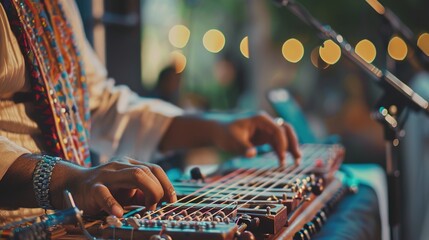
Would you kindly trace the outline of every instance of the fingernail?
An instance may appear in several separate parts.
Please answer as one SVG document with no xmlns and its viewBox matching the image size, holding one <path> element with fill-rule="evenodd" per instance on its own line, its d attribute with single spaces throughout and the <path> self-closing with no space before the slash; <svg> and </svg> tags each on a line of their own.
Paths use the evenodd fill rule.
<svg viewBox="0 0 429 240">
<path fill-rule="evenodd" d="M 246 150 L 245 156 L 249 158 L 256 156 L 257 152 L 255 148 L 250 148 Z"/>
<path fill-rule="evenodd" d="M 177 199 L 176 191 L 172 191 L 171 193 L 170 202 L 174 203 L 175 201 L 176 203 Z"/>
<path fill-rule="evenodd" d="M 123 213 L 123 211 L 122 207 L 121 207 L 117 205 L 113 205 L 112 208 L 112 214 L 118 217 L 122 217 Z"/>
<path fill-rule="evenodd" d="M 151 211 L 155 210 L 157 205 L 155 203 L 154 205 L 146 206 L 148 210 L 152 210 Z"/>
</svg>

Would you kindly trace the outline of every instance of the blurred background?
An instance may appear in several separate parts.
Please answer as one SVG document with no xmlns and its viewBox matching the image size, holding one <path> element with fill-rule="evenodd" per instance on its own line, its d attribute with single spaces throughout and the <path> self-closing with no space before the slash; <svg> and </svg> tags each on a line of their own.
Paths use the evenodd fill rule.
<svg viewBox="0 0 429 240">
<path fill-rule="evenodd" d="M 376 163 L 384 167 L 385 161 L 383 131 L 381 125 L 371 118 L 371 110 L 383 92 L 376 83 L 341 54 L 340 48 L 333 42 L 320 40 L 315 32 L 287 10 L 278 6 L 272 1 L 250 0 L 221 0 L 215 1 L 185 0 L 77 0 L 84 23 L 87 36 L 100 58 L 106 65 L 110 75 L 119 84 L 125 84 L 143 96 L 160 98 L 182 107 L 189 112 L 232 113 L 247 113 L 261 110 L 296 121 L 298 133 L 302 133 L 301 142 L 326 142 L 340 140 L 346 147 L 346 163 Z M 429 1 L 417 0 L 399 1 L 387 0 L 380 2 L 373 0 L 317 1 L 299 0 L 311 13 L 323 23 L 328 24 L 346 39 L 364 60 L 381 68 L 389 70 L 429 100 L 429 79 L 426 74 L 428 67 L 421 59 L 429 56 Z M 428 119 L 418 114 L 411 114 L 407 133 L 402 149 L 404 184 L 404 193 L 408 196 L 405 205 L 406 239 L 417 239 L 424 234 L 424 227 L 429 225 L 426 212 L 429 199 L 428 182 L 429 160 Z M 397 32 L 379 15 L 385 11 L 384 6 L 393 11 L 412 31 L 412 43 Z M 214 154 L 213 158 L 223 158 L 218 154 Z"/>
</svg>

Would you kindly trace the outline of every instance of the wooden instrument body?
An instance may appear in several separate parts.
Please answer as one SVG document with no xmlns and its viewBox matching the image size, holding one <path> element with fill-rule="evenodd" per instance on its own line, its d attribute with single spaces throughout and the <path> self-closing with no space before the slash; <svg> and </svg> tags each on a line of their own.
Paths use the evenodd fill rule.
<svg viewBox="0 0 429 240">
<path fill-rule="evenodd" d="M 120 221 L 122 226 L 118 227 L 109 226 L 105 223 L 96 225 L 90 228 L 91 232 L 97 236 L 106 239 L 172 239 L 176 240 L 187 239 L 222 240 L 245 239 L 292 239 L 300 234 L 307 234 L 303 228 L 305 224 L 310 222 L 309 232 L 314 230 L 315 226 L 311 221 L 322 222 L 327 219 L 316 219 L 318 214 L 333 198 L 337 200 L 346 192 L 347 187 L 339 180 L 335 178 L 334 174 L 341 163 L 344 153 L 343 147 L 336 145 L 308 145 L 303 147 L 303 156 L 301 165 L 295 166 L 291 163 L 286 167 L 282 168 L 276 167 L 277 163 L 275 156 L 271 153 L 249 160 L 238 159 L 231 162 L 232 165 L 241 166 L 221 177 L 207 178 L 205 182 L 193 180 L 179 182 L 174 184 L 180 200 L 172 204 L 163 203 L 157 211 L 145 213 L 144 208 L 137 209 Z"/>
</svg>

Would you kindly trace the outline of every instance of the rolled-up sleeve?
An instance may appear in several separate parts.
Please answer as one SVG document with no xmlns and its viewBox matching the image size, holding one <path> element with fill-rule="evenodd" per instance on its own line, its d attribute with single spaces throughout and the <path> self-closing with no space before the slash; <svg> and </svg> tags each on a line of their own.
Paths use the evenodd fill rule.
<svg viewBox="0 0 429 240">
<path fill-rule="evenodd" d="M 12 142 L 7 138 L 2 136 L 0 136 L 0 180 L 1 180 L 9 168 L 17 158 L 24 154 L 29 153 L 31 152 L 24 148 L 23 148 L 16 144 Z"/>
<path fill-rule="evenodd" d="M 81 50 L 90 96 L 90 105 L 92 117 L 91 126 L 91 134 L 90 143 L 91 149 L 100 154 L 107 156 L 117 156 L 126 155 L 144 161 L 150 160 L 151 156 L 156 152 L 158 144 L 173 118 L 182 114 L 182 110 L 174 105 L 155 99 L 142 98 L 133 92 L 126 86 L 115 86 L 114 79 L 108 79 L 106 70 L 97 57 L 85 37 L 80 16 L 74 1 L 61 0 L 62 4 L 67 5 L 65 8 L 65 13 L 72 25 L 75 34 L 77 46 Z"/>
<path fill-rule="evenodd" d="M 110 156 L 114 155 L 119 156 L 126 155 L 144 161 L 149 161 L 156 150 L 159 142 L 167 129 L 173 117 L 182 114 L 181 109 L 162 101 L 155 99 L 147 99 L 139 97 L 128 88 L 124 86 L 114 86 L 114 82 L 110 80 L 105 84 L 101 84 L 97 87 L 102 87 L 102 90 L 96 94 L 97 99 L 92 98 L 91 102 L 92 110 L 92 115 L 91 146 L 93 150 L 104 155 Z"/>
</svg>

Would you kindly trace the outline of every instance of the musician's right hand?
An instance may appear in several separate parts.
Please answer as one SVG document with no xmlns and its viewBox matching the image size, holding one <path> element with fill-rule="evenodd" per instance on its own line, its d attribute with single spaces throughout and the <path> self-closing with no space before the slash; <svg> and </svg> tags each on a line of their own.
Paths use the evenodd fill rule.
<svg viewBox="0 0 429 240">
<path fill-rule="evenodd" d="M 56 209 L 63 209 L 67 207 L 64 198 L 64 190 L 69 190 L 74 198 L 76 205 L 79 209 L 83 210 L 85 215 L 94 215 L 99 213 L 103 210 L 118 217 L 123 215 L 123 205 L 144 205 L 153 210 L 161 200 L 172 202 L 176 201 L 177 198 L 173 187 L 163 170 L 158 166 L 154 164 L 132 162 L 134 163 L 111 162 L 97 167 L 89 168 L 82 167 L 66 161 L 59 161 L 53 169 L 48 190 L 50 204 Z M 23 154 L 10 166 L 0 182 L 0 208 L 7 208 L 28 207 L 32 208 L 39 207 L 37 203 L 33 186 L 33 173 L 37 163 L 43 158 L 39 155 L 35 154 Z"/>
</svg>

